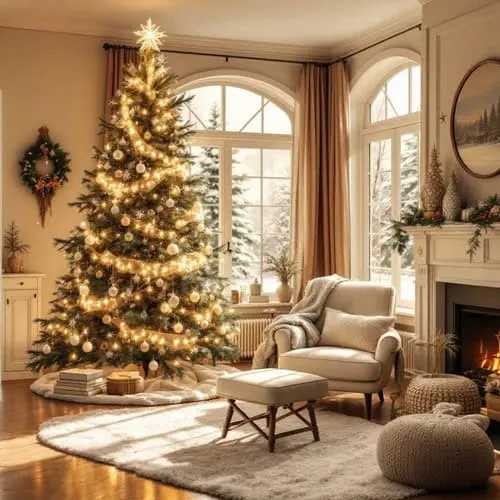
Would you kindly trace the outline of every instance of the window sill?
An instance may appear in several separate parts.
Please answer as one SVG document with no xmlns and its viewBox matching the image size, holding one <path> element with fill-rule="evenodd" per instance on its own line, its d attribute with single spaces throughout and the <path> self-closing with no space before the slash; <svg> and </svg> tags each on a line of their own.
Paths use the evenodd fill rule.
<svg viewBox="0 0 500 500">
<path fill-rule="evenodd" d="M 409 331 L 413 331 L 415 327 L 415 310 L 411 308 L 397 307 L 396 310 L 396 328 L 401 327 L 402 330 Z"/>
<path fill-rule="evenodd" d="M 261 316 L 270 317 L 281 314 L 285 314 L 289 312 L 293 305 L 292 303 L 269 302 L 267 303 L 244 303 L 234 304 L 231 306 L 235 313 L 243 317 L 263 317 Z"/>
</svg>

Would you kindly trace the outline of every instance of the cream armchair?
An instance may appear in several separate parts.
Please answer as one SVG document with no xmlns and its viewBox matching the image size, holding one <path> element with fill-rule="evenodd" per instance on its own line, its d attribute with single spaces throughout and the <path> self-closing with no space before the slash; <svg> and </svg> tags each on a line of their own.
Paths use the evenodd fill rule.
<svg viewBox="0 0 500 500">
<path fill-rule="evenodd" d="M 383 389 L 387 384 L 401 348 L 401 340 L 397 331 L 392 328 L 381 335 L 376 346 L 375 353 L 338 346 L 321 345 L 310 347 L 306 347 L 306 338 L 295 339 L 292 351 L 289 329 L 281 329 L 276 332 L 276 340 L 278 352 L 278 368 L 295 370 L 320 375 L 329 379 L 329 389 L 333 391 L 359 392 L 365 394 L 366 419 L 371 419 L 372 393 L 378 393 L 381 403 L 383 402 Z M 395 294 L 393 288 L 364 281 L 344 281 L 335 287 L 327 299 L 325 307 L 339 310 L 350 314 L 366 316 L 393 316 L 395 309 Z M 325 319 L 325 311 L 323 311 L 317 322 L 318 329 L 322 330 Z"/>
</svg>

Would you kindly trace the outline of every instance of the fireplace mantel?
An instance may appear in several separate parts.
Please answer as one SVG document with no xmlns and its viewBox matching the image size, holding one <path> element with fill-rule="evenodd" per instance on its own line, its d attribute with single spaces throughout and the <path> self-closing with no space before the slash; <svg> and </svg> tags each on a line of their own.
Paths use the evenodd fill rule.
<svg viewBox="0 0 500 500">
<path fill-rule="evenodd" d="M 480 246 L 472 258 L 467 255 L 468 241 L 475 229 L 475 225 L 466 223 L 447 223 L 440 227 L 418 226 L 405 228 L 414 239 L 414 263 L 416 274 L 415 285 L 416 289 L 415 312 L 415 332 L 417 340 L 426 343 L 432 343 L 436 331 L 445 330 L 445 283 L 452 283 L 500 288 L 500 224 L 496 224 L 483 235 Z M 432 354 L 428 348 L 421 348 L 415 357 L 415 365 L 408 368 L 418 371 L 428 371 L 432 363 Z M 440 368 L 444 371 L 444 357 Z"/>
</svg>

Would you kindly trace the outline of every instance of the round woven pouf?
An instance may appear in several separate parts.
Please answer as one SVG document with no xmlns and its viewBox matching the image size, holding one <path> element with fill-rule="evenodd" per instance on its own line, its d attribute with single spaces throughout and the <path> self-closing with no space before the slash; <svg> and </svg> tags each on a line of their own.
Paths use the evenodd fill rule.
<svg viewBox="0 0 500 500">
<path fill-rule="evenodd" d="M 471 414 L 480 413 L 481 407 L 481 403 L 479 389 L 473 381 L 463 376 L 448 374 L 423 374 L 414 377 L 410 382 L 404 396 L 404 410 L 406 414 L 425 413 L 430 412 L 437 403 L 444 402 L 456 403 L 462 405 L 462 414 Z"/>
<path fill-rule="evenodd" d="M 387 424 L 380 433 L 377 444 L 377 459 L 384 476 L 391 480 L 414 487 L 430 490 L 449 490 L 462 489 L 482 485 L 487 481 L 493 470 L 495 461 L 493 445 L 483 429 L 468 419 L 477 417 L 469 415 L 461 418 L 448 415 L 416 414 L 400 417 Z"/>
</svg>

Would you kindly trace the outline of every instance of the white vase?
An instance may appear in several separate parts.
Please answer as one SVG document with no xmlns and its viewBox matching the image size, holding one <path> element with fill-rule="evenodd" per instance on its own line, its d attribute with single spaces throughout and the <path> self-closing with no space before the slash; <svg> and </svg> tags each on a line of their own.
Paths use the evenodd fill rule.
<svg viewBox="0 0 500 500">
<path fill-rule="evenodd" d="M 285 282 L 281 282 L 279 287 L 277 289 L 277 295 L 280 303 L 289 303 L 292 297 L 293 291 L 292 287 L 287 283 Z"/>
</svg>

